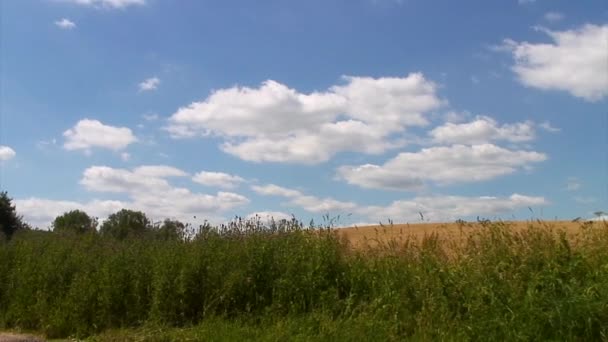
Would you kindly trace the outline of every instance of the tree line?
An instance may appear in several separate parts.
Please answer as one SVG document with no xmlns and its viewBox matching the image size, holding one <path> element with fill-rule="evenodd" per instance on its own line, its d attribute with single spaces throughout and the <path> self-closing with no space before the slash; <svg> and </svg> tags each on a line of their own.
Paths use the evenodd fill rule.
<svg viewBox="0 0 608 342">
<path fill-rule="evenodd" d="M 55 218 L 51 225 L 52 232 L 63 234 L 99 234 L 121 240 L 132 238 L 139 238 L 150 237 L 169 240 L 177 240 L 185 238 L 187 225 L 177 220 L 167 219 L 158 223 L 154 223 L 141 211 L 123 209 L 112 214 L 100 225 L 97 218 L 89 215 L 81 210 L 74 210 L 66 212 Z M 16 208 L 6 191 L 0 193 L 0 240 L 10 240 L 17 232 L 25 230 L 32 230 L 31 226 L 17 213 Z"/>
</svg>

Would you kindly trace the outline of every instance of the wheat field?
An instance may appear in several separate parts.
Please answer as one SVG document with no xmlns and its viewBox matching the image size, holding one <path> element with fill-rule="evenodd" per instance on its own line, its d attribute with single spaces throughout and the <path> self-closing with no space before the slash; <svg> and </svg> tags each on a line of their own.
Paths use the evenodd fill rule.
<svg viewBox="0 0 608 342">
<path fill-rule="evenodd" d="M 337 231 L 340 236 L 349 242 L 352 247 L 359 248 L 372 247 L 382 244 L 393 242 L 397 243 L 412 240 L 420 241 L 426 237 L 434 236 L 443 242 L 449 244 L 465 242 L 473 233 L 478 232 L 483 229 L 487 222 L 463 222 L 443 223 L 424 223 L 358 226 L 339 229 Z M 543 227 L 556 231 L 565 231 L 570 237 L 575 238 L 581 231 L 584 227 L 601 227 L 608 224 L 606 221 L 538 221 L 506 221 L 502 222 L 511 230 L 516 233 L 524 231 L 532 226 L 537 227 Z"/>
</svg>

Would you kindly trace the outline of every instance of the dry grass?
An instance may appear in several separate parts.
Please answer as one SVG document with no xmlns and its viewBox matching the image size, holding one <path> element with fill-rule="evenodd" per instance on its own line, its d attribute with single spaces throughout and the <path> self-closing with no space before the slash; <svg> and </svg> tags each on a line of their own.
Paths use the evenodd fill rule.
<svg viewBox="0 0 608 342">
<path fill-rule="evenodd" d="M 464 222 L 460 223 L 428 223 L 406 224 L 382 225 L 365 226 L 339 229 L 338 232 L 343 238 L 350 242 L 351 246 L 357 248 L 374 247 L 380 244 L 397 243 L 403 243 L 407 241 L 421 241 L 426 237 L 435 237 L 441 241 L 450 244 L 458 244 L 466 242 L 472 234 L 484 228 L 484 222 Z M 538 227 L 544 227 L 556 231 L 566 231 L 569 236 L 574 237 L 580 232 L 583 227 L 600 227 L 606 225 L 606 222 L 594 221 L 583 222 L 561 221 L 517 221 L 509 222 L 505 221 L 504 223 L 515 232 L 521 232 L 527 229 L 531 226 Z"/>
</svg>

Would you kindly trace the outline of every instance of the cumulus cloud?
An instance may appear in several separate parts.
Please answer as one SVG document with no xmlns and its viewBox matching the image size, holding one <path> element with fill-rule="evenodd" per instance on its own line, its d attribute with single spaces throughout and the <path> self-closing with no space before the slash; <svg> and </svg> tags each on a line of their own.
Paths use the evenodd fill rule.
<svg viewBox="0 0 608 342">
<path fill-rule="evenodd" d="M 546 90 L 554 90 L 567 91 L 572 95 L 590 101 L 599 101 L 608 95 L 608 54 L 608 25 L 594 25 L 588 24 L 573 30 L 555 31 L 539 28 L 551 38 L 552 43 L 540 43 L 518 42 L 508 39 L 504 41 L 503 48 L 511 52 L 514 58 L 515 63 L 512 69 L 517 75 L 521 83 L 528 86 Z"/>
<path fill-rule="evenodd" d="M 425 219 L 434 222 L 447 222 L 462 218 L 474 216 L 480 216 L 484 217 L 511 213 L 516 210 L 523 208 L 548 204 L 548 201 L 542 197 L 534 197 L 517 194 L 513 194 L 508 197 L 502 197 L 481 196 L 477 197 L 455 196 L 439 196 L 417 197 L 410 200 L 403 200 L 395 201 L 386 207 L 376 206 L 363 207 L 362 212 L 367 214 L 371 221 L 376 222 L 386 222 L 389 218 L 395 222 L 412 222 L 421 221 L 420 213 L 422 213 Z"/>
<path fill-rule="evenodd" d="M 152 77 L 145 80 L 141 82 L 138 86 L 140 91 L 147 91 L 156 90 L 160 84 L 160 79 L 156 77 Z"/>
<path fill-rule="evenodd" d="M 112 213 L 124 208 L 128 208 L 129 204 L 120 201 L 104 200 L 93 200 L 85 203 L 81 203 L 73 201 L 68 201 L 44 199 L 35 197 L 24 199 L 19 199 L 15 200 L 16 211 L 24 216 L 25 221 L 32 225 L 41 229 L 49 228 L 53 220 L 58 216 L 66 212 L 73 210 L 80 210 L 85 212 L 94 217 L 105 218 Z"/>
<path fill-rule="evenodd" d="M 67 150 L 83 150 L 90 153 L 90 149 L 95 147 L 116 150 L 120 150 L 137 141 L 131 130 L 125 127 L 117 127 L 106 125 L 97 120 L 83 119 L 78 122 L 73 128 L 66 130 L 63 134 L 65 139 L 64 148 Z"/>
<path fill-rule="evenodd" d="M 67 30 L 74 29 L 76 26 L 76 24 L 70 20 L 66 18 L 63 18 L 60 20 L 55 21 L 55 25 L 60 28 L 63 29 Z"/>
<path fill-rule="evenodd" d="M 446 123 L 460 123 L 464 122 L 470 118 L 472 116 L 470 112 L 466 111 L 462 112 L 453 111 L 449 111 L 443 115 L 443 118 Z"/>
<path fill-rule="evenodd" d="M 15 157 L 16 153 L 11 147 L 7 146 L 0 145 L 0 161 L 6 161 L 11 159 Z"/>
<path fill-rule="evenodd" d="M 484 181 L 512 173 L 523 168 L 529 168 L 532 164 L 546 160 L 546 154 L 530 151 L 512 151 L 492 144 L 470 145 L 455 145 L 447 147 L 437 147 L 425 148 L 418 152 L 405 152 L 388 161 L 384 165 L 366 164 L 358 166 L 343 166 L 338 169 L 338 177 L 345 180 L 350 184 L 366 188 L 394 190 L 418 190 L 424 187 L 426 181 L 436 182 L 441 185 L 462 182 Z"/>
<path fill-rule="evenodd" d="M 560 132 L 561 130 L 560 128 L 554 127 L 549 121 L 545 121 L 541 123 L 540 122 L 539 127 L 542 129 L 548 132 L 555 133 Z"/>
<path fill-rule="evenodd" d="M 272 184 L 268 184 L 263 186 L 255 185 L 251 187 L 255 192 L 261 195 L 271 196 L 292 197 L 298 197 L 303 195 L 300 191 L 286 188 L 276 185 Z"/>
<path fill-rule="evenodd" d="M 403 146 L 404 141 L 390 137 L 394 133 L 401 133 L 409 126 L 424 126 L 428 124 L 425 114 L 441 105 L 442 101 L 437 97 L 435 84 L 427 80 L 420 74 L 412 74 L 402 78 L 344 77 L 345 84 L 334 86 L 323 92 L 301 93 L 275 81 L 266 81 L 259 88 L 235 87 L 215 91 L 205 100 L 180 109 L 170 117 L 167 129 L 174 138 L 218 136 L 223 138 L 222 150 L 244 160 L 253 161 L 289 162 L 309 164 L 319 163 L 327 160 L 337 153 L 347 151 L 375 154 L 382 153 L 389 149 Z"/>
<path fill-rule="evenodd" d="M 224 220 L 217 215 L 226 211 L 250 203 L 246 197 L 232 192 L 218 192 L 214 195 L 193 192 L 187 188 L 174 186 L 169 182 L 169 178 L 178 177 L 189 177 L 188 173 L 174 167 L 163 165 L 148 165 L 129 169 L 112 168 L 107 166 L 93 166 L 86 169 L 80 182 L 87 190 L 99 193 L 122 194 L 127 196 L 129 201 L 120 202 L 123 207 L 144 211 L 153 218 L 158 219 L 170 217 L 190 222 L 194 216 L 206 217 L 217 222 Z"/>
<path fill-rule="evenodd" d="M 283 220 L 290 220 L 292 219 L 292 215 L 283 212 L 275 211 L 257 211 L 259 212 L 254 212 L 246 216 L 247 219 L 251 219 L 258 218 L 264 222 L 268 222 L 272 220 L 278 221 Z"/>
<path fill-rule="evenodd" d="M 272 184 L 262 186 L 256 185 L 251 187 L 253 191 L 259 194 L 269 196 L 277 196 L 289 198 L 289 204 L 300 207 L 307 211 L 314 213 L 336 213 L 346 211 L 353 210 L 358 206 L 353 202 L 347 202 L 336 200 L 332 198 L 319 198 L 314 196 L 306 195 L 299 191 Z"/>
<path fill-rule="evenodd" d="M 129 6 L 138 5 L 145 5 L 147 0 L 58 0 L 61 1 L 71 3 L 79 5 L 94 7 L 99 8 L 118 9 L 125 8 Z"/>
<path fill-rule="evenodd" d="M 475 120 L 468 123 L 457 124 L 449 122 L 430 131 L 429 134 L 434 142 L 442 144 L 448 143 L 463 144 L 479 144 L 488 143 L 492 141 L 506 141 L 516 143 L 529 141 L 535 139 L 535 132 L 533 123 L 529 121 L 518 123 L 499 126 L 495 120 L 486 116 L 478 116 Z"/>
<path fill-rule="evenodd" d="M 100 192 L 133 193 L 155 191 L 169 189 L 170 185 L 166 178 L 171 177 L 183 177 L 188 174 L 178 169 L 169 166 L 159 165 L 157 166 L 142 166 L 132 170 L 111 168 L 106 166 L 94 166 L 86 169 L 80 182 L 83 185 L 89 190 Z"/>
<path fill-rule="evenodd" d="M 201 171 L 193 176 L 192 180 L 197 183 L 207 186 L 223 188 L 227 189 L 231 189 L 236 188 L 240 184 L 246 180 L 236 175 L 231 175 L 226 173 L 220 172 Z"/>
<path fill-rule="evenodd" d="M 337 213 L 346 211 L 354 212 L 366 218 L 367 222 L 385 222 L 389 219 L 399 222 L 412 222 L 420 220 L 420 212 L 427 219 L 435 222 L 452 220 L 479 215 L 484 216 L 507 214 L 519 209 L 528 207 L 548 204 L 546 198 L 513 194 L 508 197 L 481 196 L 475 197 L 438 195 L 432 196 L 415 197 L 411 199 L 395 201 L 386 206 L 365 206 L 350 202 L 343 202 L 329 198 L 323 199 L 313 196 L 306 195 L 299 191 L 272 184 L 260 186 L 251 186 L 255 192 L 262 195 L 285 197 L 290 200 L 288 204 L 300 207 L 310 212 L 317 213 Z"/>
</svg>

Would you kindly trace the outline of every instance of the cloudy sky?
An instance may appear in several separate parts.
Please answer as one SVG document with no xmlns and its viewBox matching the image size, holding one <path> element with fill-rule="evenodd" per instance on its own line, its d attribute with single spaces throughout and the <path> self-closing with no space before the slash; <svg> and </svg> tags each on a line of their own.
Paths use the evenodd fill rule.
<svg viewBox="0 0 608 342">
<path fill-rule="evenodd" d="M 254 1 L 218 0 L 23 0 L 1 1 L 0 92 L 0 187 L 16 200 L 17 209 L 29 222 L 44 229 L 56 215 L 77 208 L 102 218 L 123 207 L 144 211 L 156 220 L 167 216 L 195 223 L 207 219 L 215 223 L 255 213 L 283 218 L 292 214 L 303 221 L 341 215 L 340 224 L 388 222 L 448 221 L 480 217 L 510 219 L 592 217 L 595 211 L 608 209 L 608 10 L 605 1 L 533 0 L 492 1 L 364 0 Z"/>
</svg>

